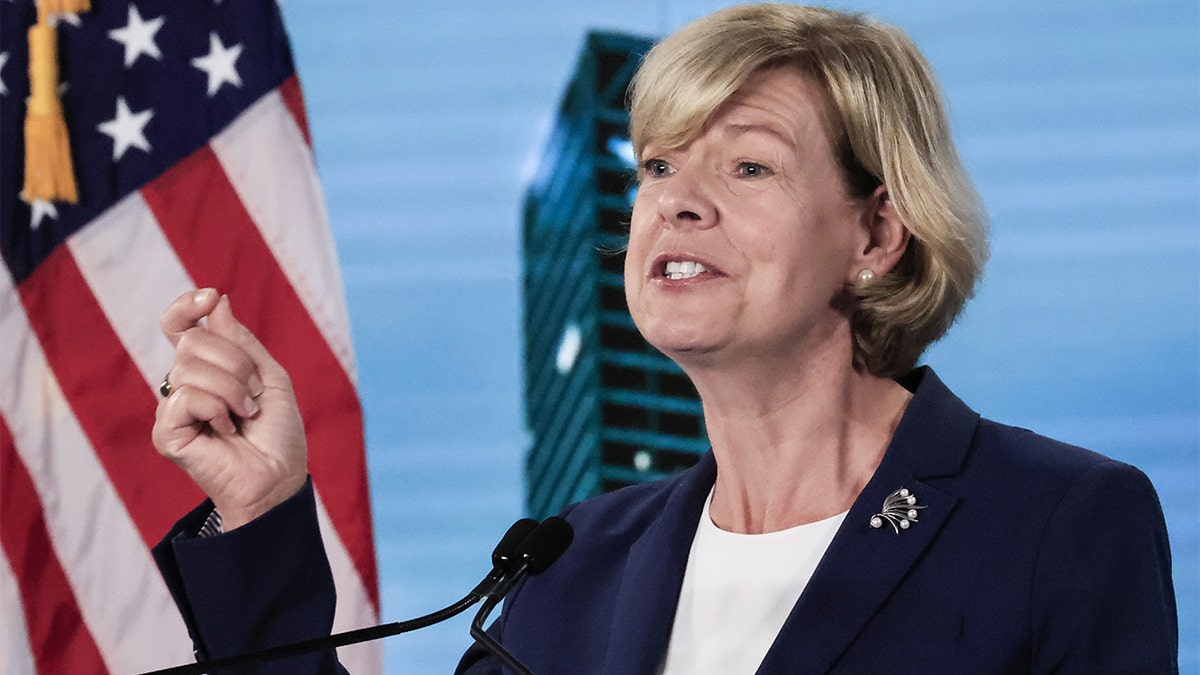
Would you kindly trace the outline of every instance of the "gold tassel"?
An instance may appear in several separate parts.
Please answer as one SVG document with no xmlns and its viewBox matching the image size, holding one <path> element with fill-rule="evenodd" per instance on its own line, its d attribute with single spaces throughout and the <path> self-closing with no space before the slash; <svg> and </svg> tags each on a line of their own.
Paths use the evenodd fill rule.
<svg viewBox="0 0 1200 675">
<path fill-rule="evenodd" d="M 90 0 L 41 0 L 39 3 L 39 9 L 48 14 L 76 14 L 90 10 Z"/>
<path fill-rule="evenodd" d="M 61 103 L 57 94 L 58 72 L 57 35 L 48 18 L 49 13 L 44 6 L 39 6 L 39 22 L 29 29 L 28 36 L 30 51 L 30 94 L 25 123 L 25 180 L 22 197 L 26 202 L 59 200 L 74 203 L 78 201 L 77 189 L 74 177 L 67 131 Z M 69 4 L 73 0 L 57 0 L 56 4 Z M 78 0 L 77 4 L 87 4 L 87 0 Z"/>
</svg>

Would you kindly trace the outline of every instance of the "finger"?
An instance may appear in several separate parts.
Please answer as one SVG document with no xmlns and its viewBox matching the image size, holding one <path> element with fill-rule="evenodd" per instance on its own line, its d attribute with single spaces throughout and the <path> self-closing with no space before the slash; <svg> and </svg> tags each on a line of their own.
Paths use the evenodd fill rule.
<svg viewBox="0 0 1200 675">
<path fill-rule="evenodd" d="M 209 330 L 216 335 L 226 339 L 241 348 L 249 355 L 266 385 L 284 387 L 290 390 L 290 380 L 287 374 L 252 332 L 237 320 L 233 314 L 228 296 L 223 294 L 209 316 Z"/>
<path fill-rule="evenodd" d="M 160 317 L 160 328 L 173 345 L 177 344 L 180 337 L 186 331 L 197 326 L 201 320 L 211 312 L 217 303 L 219 295 L 215 289 L 206 288 L 187 292 L 181 295 L 172 302 Z"/>
<path fill-rule="evenodd" d="M 151 439 L 159 453 L 173 461 L 178 461 L 184 449 L 204 431 L 206 426 L 221 435 L 232 436 L 238 432 L 229 409 L 221 398 L 191 387 L 185 387 L 159 402 Z"/>
<path fill-rule="evenodd" d="M 192 385 L 220 395 L 241 414 L 254 414 L 249 410 L 257 406 L 251 405 L 247 408 L 239 407 L 243 400 L 260 396 L 264 388 L 253 359 L 244 349 L 207 329 L 196 327 L 187 331 L 179 338 L 175 360 L 169 375 L 173 387 Z"/>
<path fill-rule="evenodd" d="M 185 389 L 199 390 L 221 399 L 228 408 L 243 417 L 252 417 L 259 412 L 259 405 L 255 399 L 255 394 L 246 376 L 210 361 L 180 351 L 169 375 L 172 385 L 173 393 Z M 247 371 L 257 377 L 247 359 L 245 368 L 239 370 Z"/>
</svg>

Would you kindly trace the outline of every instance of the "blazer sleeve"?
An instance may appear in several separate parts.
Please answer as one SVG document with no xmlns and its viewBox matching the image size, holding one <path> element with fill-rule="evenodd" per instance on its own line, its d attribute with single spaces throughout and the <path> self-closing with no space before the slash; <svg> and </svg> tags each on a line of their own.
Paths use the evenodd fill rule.
<svg viewBox="0 0 1200 675">
<path fill-rule="evenodd" d="M 331 634 L 336 599 L 333 579 L 319 530 L 311 478 L 297 494 L 246 525 L 226 533 L 204 538 L 195 536 L 213 506 L 206 502 L 183 518 L 153 550 L 154 558 L 186 623 L 198 660 L 212 659 Z M 345 673 L 331 651 L 276 660 L 233 672 L 273 673 Z"/>
<path fill-rule="evenodd" d="M 1033 672 L 1079 673 L 1138 672 L 1169 673 L 1178 671 L 1177 622 L 1167 532 L 1159 501 L 1149 479 L 1136 468 L 1111 460 L 1095 464 L 1074 481 L 1060 501 L 1043 532 L 1032 586 Z"/>
</svg>

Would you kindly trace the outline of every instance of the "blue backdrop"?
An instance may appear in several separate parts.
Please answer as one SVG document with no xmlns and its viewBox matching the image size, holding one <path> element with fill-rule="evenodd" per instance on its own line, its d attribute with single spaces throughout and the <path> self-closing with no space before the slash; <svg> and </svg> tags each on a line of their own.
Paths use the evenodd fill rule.
<svg viewBox="0 0 1200 675">
<path fill-rule="evenodd" d="M 489 567 L 487 556 L 503 529 L 522 513 L 521 463 L 527 440 L 521 416 L 519 215 L 521 197 L 588 28 L 605 28 L 657 36 L 724 3 L 646 0 L 470 2 L 327 2 L 288 0 L 284 8 L 308 101 L 311 126 L 348 294 L 365 412 L 385 620 L 401 620 L 447 604 L 469 589 Z M 962 397 L 986 415 L 1104 452 L 1146 469 L 1162 496 L 1173 544 L 1184 672 L 1200 671 L 1200 324 L 1200 11 L 1191 0 L 966 3 L 938 0 L 876 1 L 855 5 L 908 30 L 942 77 L 962 154 L 992 215 L 993 255 L 981 291 L 955 329 L 926 358 Z M 388 673 L 447 673 L 469 641 L 466 618 L 443 627 L 386 641 Z"/>
</svg>

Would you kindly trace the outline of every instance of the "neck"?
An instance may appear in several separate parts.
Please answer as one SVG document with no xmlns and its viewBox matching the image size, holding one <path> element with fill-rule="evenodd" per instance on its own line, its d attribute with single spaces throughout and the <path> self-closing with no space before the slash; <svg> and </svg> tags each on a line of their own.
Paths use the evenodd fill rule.
<svg viewBox="0 0 1200 675">
<path fill-rule="evenodd" d="M 688 369 L 703 401 L 706 425 L 719 470 L 711 508 L 712 520 L 724 530 L 746 533 L 772 532 L 820 520 L 847 510 L 875 472 L 911 395 L 896 382 L 853 369 L 848 348 L 844 354 L 822 354 L 785 364 L 764 364 L 753 360 L 744 368 Z"/>
</svg>

